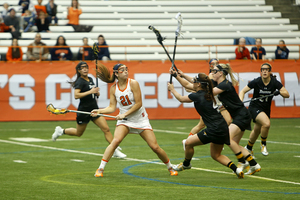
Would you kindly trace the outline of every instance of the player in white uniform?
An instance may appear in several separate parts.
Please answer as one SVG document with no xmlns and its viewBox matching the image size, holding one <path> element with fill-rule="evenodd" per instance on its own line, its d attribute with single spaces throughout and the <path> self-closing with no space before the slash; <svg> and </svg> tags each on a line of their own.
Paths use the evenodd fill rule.
<svg viewBox="0 0 300 200">
<path fill-rule="evenodd" d="M 98 114 L 104 114 L 111 113 L 115 111 L 118 103 L 120 108 L 120 113 L 116 117 L 117 121 L 117 126 L 114 133 L 114 138 L 110 145 L 106 149 L 105 151 L 99 167 L 96 171 L 95 177 L 103 177 L 103 172 L 106 165 L 112 156 L 114 151 L 119 145 L 126 136 L 130 133 L 137 133 L 146 141 L 149 146 L 166 165 L 170 173 L 170 175 L 175 176 L 179 173 L 173 169 L 170 161 L 166 153 L 158 144 L 155 135 L 149 122 L 148 116 L 142 104 L 141 90 L 137 81 L 133 79 L 128 79 L 128 70 L 126 66 L 122 64 L 118 64 L 113 67 L 113 74 L 111 75 L 108 69 L 104 65 L 100 65 L 98 68 L 101 72 L 97 71 L 97 77 L 103 81 L 109 83 L 113 83 L 116 79 L 118 80 L 115 84 L 111 86 L 110 91 L 110 102 L 109 106 L 103 109 L 96 109 L 92 111 L 92 116 L 96 116 Z M 123 119 L 127 117 L 127 120 Z"/>
</svg>

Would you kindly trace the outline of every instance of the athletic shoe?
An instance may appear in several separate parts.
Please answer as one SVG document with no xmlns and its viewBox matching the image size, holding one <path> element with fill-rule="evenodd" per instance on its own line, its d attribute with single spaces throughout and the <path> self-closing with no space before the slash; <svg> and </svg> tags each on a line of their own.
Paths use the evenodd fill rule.
<svg viewBox="0 0 300 200">
<path fill-rule="evenodd" d="M 168 169 L 168 171 L 169 171 L 171 176 L 177 176 L 178 174 L 178 172 L 171 167 L 171 168 Z"/>
<path fill-rule="evenodd" d="M 244 178 L 244 172 L 239 168 L 237 168 L 235 174 L 236 172 L 236 174 L 239 179 Z"/>
<path fill-rule="evenodd" d="M 52 136 L 52 141 L 56 141 L 56 140 L 59 136 L 63 135 L 63 129 L 59 126 L 58 125 L 55 129 L 55 131 Z"/>
<path fill-rule="evenodd" d="M 268 154 L 269 154 L 267 150 L 266 145 L 261 144 L 261 152 L 264 156 L 268 156 Z"/>
<path fill-rule="evenodd" d="M 187 169 L 191 169 L 192 165 L 191 164 L 188 166 L 184 166 L 183 163 L 181 163 L 177 165 L 173 165 L 173 169 L 177 171 L 182 171 Z"/>
<path fill-rule="evenodd" d="M 252 175 L 256 172 L 257 172 L 261 171 L 261 167 L 258 163 L 254 166 L 250 166 L 250 168 L 248 172 L 244 174 L 247 175 Z"/>
<path fill-rule="evenodd" d="M 243 171 L 246 169 L 250 170 L 249 169 L 249 162 L 248 161 L 244 162 L 246 163 L 238 162 L 237 168 L 241 169 Z"/>
<path fill-rule="evenodd" d="M 122 149 L 119 147 L 116 148 L 118 149 L 115 149 L 113 156 L 113 157 L 118 158 L 125 158 L 128 156 L 120 151 Z"/>
<path fill-rule="evenodd" d="M 254 160 L 255 158 L 253 151 L 254 150 L 250 150 L 247 148 L 247 144 L 244 148 L 248 151 L 253 158 Z"/>
<path fill-rule="evenodd" d="M 185 139 L 183 141 L 182 139 L 183 148 L 185 152 L 185 145 L 186 139 Z"/>
<path fill-rule="evenodd" d="M 103 177 L 103 171 L 105 171 L 101 168 L 102 169 L 98 168 L 95 173 L 94 176 L 97 177 Z"/>
</svg>

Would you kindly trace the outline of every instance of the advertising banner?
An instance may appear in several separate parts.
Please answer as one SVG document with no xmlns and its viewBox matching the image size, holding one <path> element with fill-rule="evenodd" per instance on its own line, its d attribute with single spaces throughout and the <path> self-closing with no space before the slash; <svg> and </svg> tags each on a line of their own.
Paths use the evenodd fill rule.
<svg viewBox="0 0 300 200">
<path fill-rule="evenodd" d="M 0 63 L 0 109 L 2 113 L 0 116 L 0 121 L 44 121 L 75 120 L 77 114 L 73 113 L 68 113 L 64 115 L 52 115 L 46 110 L 46 106 L 51 103 L 58 108 L 65 108 L 76 111 L 79 101 L 74 98 L 74 91 L 68 82 L 76 77 L 75 65 L 79 62 L 67 61 L 64 62 L 36 62 Z M 150 119 L 198 119 L 199 115 L 194 108 L 193 103 L 186 103 L 182 104 L 175 99 L 170 93 L 167 88 L 167 84 L 170 79 L 169 70 L 171 66 L 171 62 L 151 61 L 144 61 L 140 62 L 136 61 L 122 61 L 129 69 L 129 77 L 138 81 L 142 92 L 143 105 L 146 109 Z M 299 82 L 300 74 L 300 62 L 292 60 L 269 61 L 272 66 L 273 73 L 289 92 L 291 98 L 285 99 L 279 95 L 273 98 L 271 113 L 272 118 L 300 118 L 300 86 Z M 247 83 L 255 78 L 260 76 L 260 65 L 265 62 L 259 61 L 234 60 L 229 62 L 239 81 L 239 86 L 235 87 L 238 93 Z M 176 66 L 185 73 L 191 76 L 195 76 L 198 73 L 202 72 L 207 74 L 209 70 L 208 61 L 175 61 Z M 101 109 L 109 105 L 109 89 L 112 84 L 107 84 L 99 80 L 100 96 L 98 100 L 98 104 Z M 174 86 L 178 92 L 184 95 L 189 95 L 173 77 Z M 95 66 L 94 62 L 88 62 L 90 76 L 95 79 Z M 119 62 L 111 61 L 103 64 L 112 71 L 112 67 Z M 251 99 L 253 89 L 245 95 L 244 101 Z M 117 110 L 110 115 L 117 115 L 119 110 Z M 222 63 L 228 63 L 228 61 L 219 61 Z"/>
</svg>

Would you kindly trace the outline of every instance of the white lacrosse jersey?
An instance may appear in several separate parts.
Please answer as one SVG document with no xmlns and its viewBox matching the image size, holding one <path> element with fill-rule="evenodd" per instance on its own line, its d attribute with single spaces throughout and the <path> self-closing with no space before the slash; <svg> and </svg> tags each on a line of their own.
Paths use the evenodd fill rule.
<svg viewBox="0 0 300 200">
<path fill-rule="evenodd" d="M 124 125 L 130 128 L 130 132 L 133 133 L 139 133 L 143 131 L 138 131 L 138 130 L 134 131 L 133 129 L 137 129 L 146 130 L 144 129 L 152 130 L 152 128 L 149 121 L 147 112 L 143 106 L 141 106 L 140 109 L 133 113 L 127 116 L 127 120 L 118 120 L 117 122 L 117 126 L 120 125 Z M 135 101 L 133 93 L 130 86 L 131 79 L 129 78 L 128 77 L 126 87 L 124 90 L 120 90 L 119 86 L 117 81 L 115 88 L 115 96 L 117 101 L 119 105 L 120 114 L 122 114 L 128 111 L 135 103 Z"/>
</svg>

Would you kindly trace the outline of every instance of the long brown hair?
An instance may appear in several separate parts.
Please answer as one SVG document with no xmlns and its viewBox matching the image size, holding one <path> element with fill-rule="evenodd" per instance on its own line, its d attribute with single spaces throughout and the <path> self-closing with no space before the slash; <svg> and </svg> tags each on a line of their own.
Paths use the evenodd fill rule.
<svg viewBox="0 0 300 200">
<path fill-rule="evenodd" d="M 214 101 L 212 102 L 216 103 L 216 101 L 213 95 L 213 86 L 212 82 L 209 77 L 205 74 L 203 73 L 199 73 L 197 79 L 197 81 L 201 84 L 201 88 L 205 91 L 205 99 L 209 101 Z"/>
<path fill-rule="evenodd" d="M 113 68 L 113 73 L 111 74 L 110 70 L 104 65 L 100 63 L 98 63 L 98 71 L 96 71 L 96 73 L 97 77 L 103 81 L 104 82 L 109 83 L 113 83 L 117 77 L 115 74 L 116 71 L 117 73 L 118 68 L 119 68 L 124 65 L 122 64 L 116 64 Z"/>
</svg>

